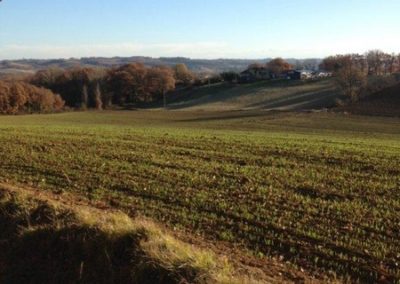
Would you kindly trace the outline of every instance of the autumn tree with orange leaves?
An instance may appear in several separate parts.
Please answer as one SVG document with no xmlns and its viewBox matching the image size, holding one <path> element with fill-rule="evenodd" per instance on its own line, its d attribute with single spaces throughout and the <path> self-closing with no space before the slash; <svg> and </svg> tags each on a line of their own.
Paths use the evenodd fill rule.
<svg viewBox="0 0 400 284">
<path fill-rule="evenodd" d="M 29 113 L 36 112 L 43 113 L 61 111 L 64 107 L 64 102 L 59 95 L 54 94 L 52 91 L 44 88 L 40 88 L 24 82 L 16 82 L 0 81 L 0 113 L 7 114 Z"/>
<path fill-rule="evenodd" d="M 174 66 L 173 70 L 174 72 L 174 76 L 177 84 L 181 84 L 186 86 L 190 85 L 194 82 L 195 78 L 194 74 L 190 71 L 186 65 L 182 63 L 183 64 L 178 64 Z"/>
<path fill-rule="evenodd" d="M 267 63 L 266 66 L 268 70 L 272 73 L 276 75 L 280 75 L 281 74 L 285 71 L 292 69 L 292 66 L 282 58 L 275 58 Z"/>
</svg>

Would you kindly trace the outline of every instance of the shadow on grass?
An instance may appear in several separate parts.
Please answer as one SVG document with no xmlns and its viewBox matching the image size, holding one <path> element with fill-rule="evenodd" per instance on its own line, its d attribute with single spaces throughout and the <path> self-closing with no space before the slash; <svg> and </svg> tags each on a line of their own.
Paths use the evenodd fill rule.
<svg viewBox="0 0 400 284">
<path fill-rule="evenodd" d="M 275 109 L 284 108 L 301 110 L 306 109 L 314 108 L 329 107 L 333 106 L 338 95 L 333 88 L 325 88 L 315 91 L 302 91 L 291 94 L 290 95 L 274 99 L 269 99 L 253 104 L 247 107 L 257 108 L 268 109 Z"/>
<path fill-rule="evenodd" d="M 212 86 L 208 88 L 199 88 L 183 92 L 178 96 L 175 94 L 169 103 L 168 109 L 175 110 L 215 103 L 222 103 L 229 100 L 233 100 L 242 97 L 247 97 L 262 91 L 265 92 L 278 88 L 293 88 L 316 84 L 322 85 L 321 86 L 322 91 L 330 87 L 331 81 L 297 81 L 278 80 L 274 81 L 261 81 L 249 84 L 221 84 L 217 86 Z M 262 105 L 270 102 L 267 97 L 267 100 L 259 103 L 261 108 Z M 298 94 L 303 94 L 308 93 L 307 91 L 302 91 Z M 290 95 L 291 98 L 298 93 Z"/>
<path fill-rule="evenodd" d="M 17 199 L 0 202 L 0 283 L 145 283 L 190 283 L 199 278 L 199 271 L 189 266 L 183 266 L 173 270 L 164 267 L 156 261 L 151 259 L 141 248 L 140 243 L 148 237 L 144 229 L 120 234 L 114 234 L 95 227 L 78 223 L 71 212 L 57 210 L 45 203 L 30 207 L 25 204 L 21 205 Z"/>
</svg>

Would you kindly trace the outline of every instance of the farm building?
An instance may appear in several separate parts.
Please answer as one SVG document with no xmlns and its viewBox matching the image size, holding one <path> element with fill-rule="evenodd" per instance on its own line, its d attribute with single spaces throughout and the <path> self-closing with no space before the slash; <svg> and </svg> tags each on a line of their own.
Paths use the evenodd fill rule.
<svg viewBox="0 0 400 284">
<path fill-rule="evenodd" d="M 285 72 L 286 78 L 292 80 L 301 80 L 313 78 L 313 73 L 312 71 L 302 70 L 289 70 Z"/>
<path fill-rule="evenodd" d="M 258 81 L 263 80 L 276 79 L 281 78 L 279 79 L 298 80 L 302 80 L 331 77 L 331 74 L 327 72 L 319 72 L 307 70 L 288 70 L 280 74 L 276 74 L 270 71 L 266 67 L 262 66 L 255 66 L 250 68 L 240 73 L 240 82 L 244 83 Z"/>
<path fill-rule="evenodd" d="M 319 71 L 315 73 L 315 76 L 318 78 L 325 78 L 332 77 L 332 73 L 330 72 Z"/>
</svg>

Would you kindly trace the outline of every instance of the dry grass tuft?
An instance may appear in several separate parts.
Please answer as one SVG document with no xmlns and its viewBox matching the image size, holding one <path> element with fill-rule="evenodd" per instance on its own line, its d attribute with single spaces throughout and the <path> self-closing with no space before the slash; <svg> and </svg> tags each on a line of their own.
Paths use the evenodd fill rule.
<svg viewBox="0 0 400 284">
<path fill-rule="evenodd" d="M 72 282 L 89 283 L 256 283 L 255 280 L 234 276 L 234 269 L 226 258 L 220 257 L 208 250 L 202 250 L 178 240 L 150 220 L 132 219 L 120 212 L 106 212 L 87 206 L 80 205 L 68 206 L 57 201 L 41 199 L 23 192 L 0 190 L 0 283 L 24 283 L 28 281 L 36 283 L 68 283 Z"/>
</svg>

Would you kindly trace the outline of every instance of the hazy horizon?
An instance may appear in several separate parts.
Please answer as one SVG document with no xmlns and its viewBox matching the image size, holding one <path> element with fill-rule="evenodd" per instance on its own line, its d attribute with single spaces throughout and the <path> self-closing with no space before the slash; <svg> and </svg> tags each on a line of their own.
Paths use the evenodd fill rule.
<svg viewBox="0 0 400 284">
<path fill-rule="evenodd" d="M 388 0 L 383 4 L 373 0 L 335 1 L 336 2 L 310 0 L 304 1 L 300 4 L 296 1 L 254 1 L 250 2 L 221 0 L 217 2 L 209 0 L 182 1 L 174 0 L 166 2 L 158 1 L 103 1 L 86 0 L 56 1 L 45 0 L 38 2 L 23 0 L 3 0 L 0 4 L 0 60 L 31 59 L 63 59 L 89 57 L 124 57 L 141 56 L 157 58 L 162 57 L 184 57 L 194 59 L 247 59 L 252 60 L 277 57 L 305 59 L 306 58 L 322 58 L 332 54 L 347 53 L 362 53 L 371 49 L 381 49 L 387 53 L 399 52 L 400 40 L 397 29 L 400 25 L 400 17 L 396 14 L 400 7 L 400 1 Z"/>
<path fill-rule="evenodd" d="M 29 58 L 14 58 L 10 59 L 6 58 L 4 59 L 0 59 L 0 61 L 13 61 L 36 60 L 42 60 L 46 61 L 57 60 L 80 60 L 88 58 L 103 58 L 107 59 L 118 58 L 141 58 L 162 59 L 168 59 L 179 58 L 196 61 L 199 60 L 199 61 L 203 60 L 207 61 L 230 60 L 256 61 L 254 62 L 269 60 L 273 59 L 273 57 L 257 58 L 239 58 L 241 57 L 235 58 L 224 57 L 216 58 L 194 58 L 182 56 L 156 56 L 158 57 L 150 56 L 145 56 L 138 54 L 139 55 L 117 56 L 94 56 L 72 57 L 55 57 L 33 58 L 35 57 Z M 323 60 L 323 57 L 306 57 L 302 58 L 290 57 L 282 57 L 283 59 L 290 60 Z"/>
</svg>

